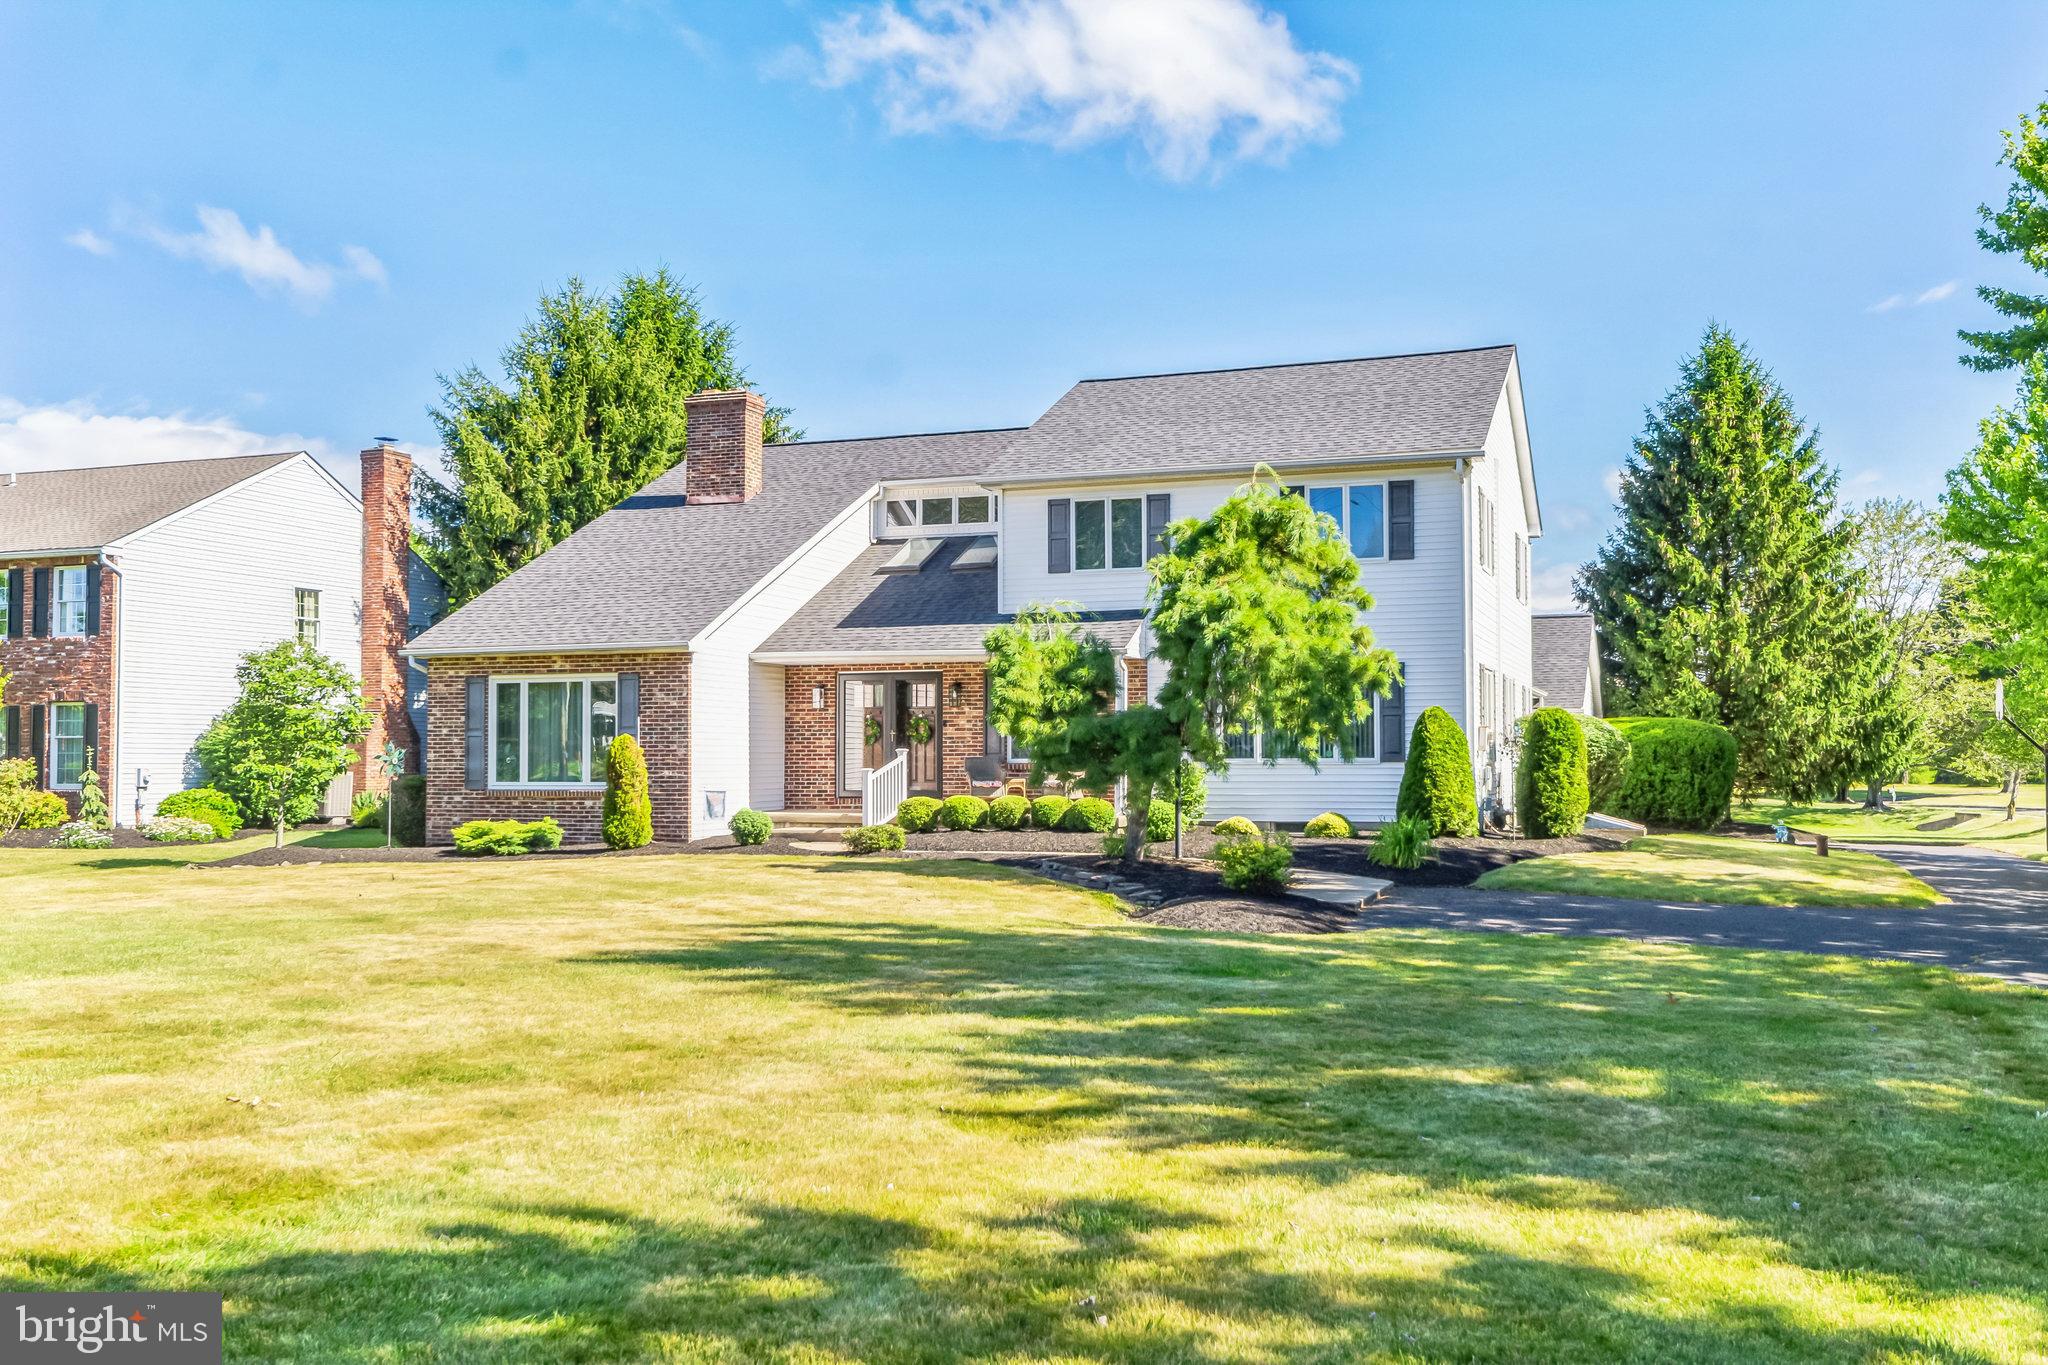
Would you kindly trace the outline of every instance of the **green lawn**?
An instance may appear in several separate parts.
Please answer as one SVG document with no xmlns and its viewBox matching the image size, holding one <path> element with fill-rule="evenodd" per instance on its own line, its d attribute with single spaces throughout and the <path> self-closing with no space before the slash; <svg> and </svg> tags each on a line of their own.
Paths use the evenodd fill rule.
<svg viewBox="0 0 2048 1365">
<path fill-rule="evenodd" d="M 1975 787 L 1931 784 L 1919 785 L 1901 784 L 1894 789 L 1902 795 L 1912 795 L 1918 805 L 1935 805 L 2004 806 L 2007 794 L 1998 786 Z M 2022 783 L 2019 790 L 2019 805 L 2038 808 L 2048 805 L 2048 800 L 2044 800 L 2044 789 L 2041 783 Z"/>
<path fill-rule="evenodd" d="M 1519 891 L 1554 891 L 1646 899 L 1745 905 L 1801 905 L 1904 908 L 1934 905 L 1942 899 L 1934 889 L 1894 864 L 1872 855 L 1837 849 L 1823 859 L 1809 846 L 1780 845 L 1758 840 L 1692 835 L 1669 835 L 1634 840 L 1622 851 L 1574 853 L 1527 860 L 1484 874 L 1478 886 Z"/>
<path fill-rule="evenodd" d="M 1966 813 L 1949 807 L 1918 802 L 1901 803 L 1881 812 L 1868 810 L 1858 802 L 1793 804 L 1770 801 L 1735 805 L 1731 818 L 1753 824 L 1786 824 L 1809 833 L 1825 833 L 1836 839 L 1889 843 L 1918 843 L 1977 846 L 2022 854 L 2041 849 L 2044 838 L 2044 818 L 2039 814 L 2022 814 L 2016 821 L 2005 821 L 2002 810 Z M 1959 824 L 1945 824 L 1959 815 L 1964 817 Z M 1926 828 L 1941 823 L 1943 829 Z"/>
<path fill-rule="evenodd" d="M 157 855 L 0 852 L 0 1228 L 0 1283 L 9 1288 L 212 1287 L 229 1297 L 228 1356 L 240 1360 L 1338 1362 L 1362 1359 L 2023 1360 L 2048 1345 L 2048 995 L 1904 964 L 1586 940 L 1417 932 L 1259 939 L 1135 927 L 1093 896 L 979 865 L 703 857 L 187 869 Z"/>
</svg>

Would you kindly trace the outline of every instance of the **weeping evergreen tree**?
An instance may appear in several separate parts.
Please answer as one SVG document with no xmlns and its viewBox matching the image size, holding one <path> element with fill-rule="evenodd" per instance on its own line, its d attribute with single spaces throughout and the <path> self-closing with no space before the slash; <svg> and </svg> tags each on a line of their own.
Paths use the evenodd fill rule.
<svg viewBox="0 0 2048 1365">
<path fill-rule="evenodd" d="M 1621 524 L 1580 576 L 1576 592 L 1599 623 L 1622 710 L 1719 722 L 1735 734 L 1739 748 L 1739 780 L 1746 789 L 1808 800 L 1842 780 L 1855 708 L 1873 684 L 1864 662 L 1870 642 L 1851 556 L 1853 530 L 1834 516 L 1837 478 L 1776 381 L 1732 335 L 1716 324 L 1682 366 L 1679 383 L 1646 417 L 1646 425 L 1621 475 Z"/>
<path fill-rule="evenodd" d="M 444 403 L 432 413 L 444 451 L 444 481 L 420 480 L 420 508 L 427 526 L 424 553 L 447 585 L 451 606 L 459 606 L 556 544 L 685 458 L 685 398 L 700 389 L 744 386 L 733 326 L 703 316 L 696 294 L 663 270 L 650 275 L 627 275 L 613 292 L 592 292 L 575 278 L 540 299 L 538 311 L 503 355 L 503 384 L 474 365 L 440 380 Z M 763 438 L 769 442 L 798 438 L 784 408 L 768 409 Z"/>
</svg>

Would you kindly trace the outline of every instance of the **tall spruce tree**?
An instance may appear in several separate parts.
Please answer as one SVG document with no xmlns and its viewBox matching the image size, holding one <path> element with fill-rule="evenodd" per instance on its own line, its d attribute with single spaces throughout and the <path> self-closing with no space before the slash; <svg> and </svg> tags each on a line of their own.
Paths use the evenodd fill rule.
<svg viewBox="0 0 2048 1365">
<path fill-rule="evenodd" d="M 541 554 L 685 458 L 685 398 L 701 389 L 743 386 L 733 326 L 704 317 L 696 295 L 663 269 L 651 275 L 629 275 L 610 293 L 591 292 L 577 278 L 540 298 L 538 311 L 503 355 L 503 385 L 474 365 L 440 380 L 444 403 L 432 413 L 444 451 L 445 480 L 420 482 L 420 508 L 427 527 L 422 551 L 446 583 L 452 605 L 461 605 Z M 770 407 L 763 432 L 768 442 L 798 438 L 785 409 Z"/>
<path fill-rule="evenodd" d="M 1842 779 L 1852 717 L 1847 683 L 1870 686 L 1860 653 L 1869 645 L 1850 557 L 1853 530 L 1834 516 L 1837 478 L 1774 378 L 1729 332 L 1715 324 L 1681 368 L 1680 382 L 1647 417 L 1621 478 L 1621 524 L 1579 576 L 1576 593 L 1597 617 L 1621 702 L 1634 711 L 1716 721 L 1730 728 L 1739 743 L 1739 780 L 1746 789 L 1809 799 Z"/>
<path fill-rule="evenodd" d="M 2031 115 L 2021 115 L 2017 129 L 2003 133 L 2005 149 L 1999 161 L 2013 169 L 2014 179 L 2002 210 L 1980 204 L 1978 242 L 1993 253 L 2016 255 L 2034 271 L 2048 273 L 2048 101 L 2042 102 Z M 2013 324 L 2002 330 L 1962 331 L 1957 335 L 1974 349 L 1960 359 L 1965 366 L 1985 372 L 2013 368 L 2048 352 L 2048 298 L 1985 284 L 1977 289 L 1977 295 Z"/>
</svg>

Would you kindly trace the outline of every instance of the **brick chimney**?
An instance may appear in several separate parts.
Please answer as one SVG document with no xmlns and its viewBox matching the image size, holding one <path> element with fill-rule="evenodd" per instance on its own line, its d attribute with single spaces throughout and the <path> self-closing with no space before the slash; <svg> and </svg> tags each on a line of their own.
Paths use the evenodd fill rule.
<svg viewBox="0 0 2048 1365">
<path fill-rule="evenodd" d="M 763 484 L 763 446 L 764 399 L 749 390 L 704 390 L 686 398 L 686 498 L 692 503 L 748 501 L 760 492 Z"/>
<path fill-rule="evenodd" d="M 382 438 L 360 454 L 363 513 L 361 668 L 363 690 L 373 718 L 356 767 L 356 791 L 385 791 L 389 782 L 372 760 L 389 740 L 407 749 L 406 772 L 419 772 L 419 739 L 414 735 L 407 706 L 407 665 L 400 652 L 408 641 L 410 617 L 409 577 L 411 457 Z"/>
</svg>

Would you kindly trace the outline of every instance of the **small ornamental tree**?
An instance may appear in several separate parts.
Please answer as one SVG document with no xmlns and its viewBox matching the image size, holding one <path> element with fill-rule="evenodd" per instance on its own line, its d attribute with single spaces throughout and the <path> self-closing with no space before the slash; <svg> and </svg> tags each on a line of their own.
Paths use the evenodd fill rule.
<svg viewBox="0 0 2048 1365">
<path fill-rule="evenodd" d="M 84 769 L 80 776 L 80 798 L 79 821 L 100 830 L 111 829 L 112 821 L 99 775 L 94 767 L 92 750 L 88 747 Z"/>
<path fill-rule="evenodd" d="M 1560 708 L 1546 707 L 1533 712 L 1524 723 L 1524 739 L 1517 778 L 1517 802 L 1523 829 L 1532 838 L 1558 838 L 1575 836 L 1583 830 L 1589 807 L 1589 790 L 1587 744 L 1577 718 Z"/>
<path fill-rule="evenodd" d="M 236 669 L 240 695 L 200 738 L 195 750 L 213 785 L 227 792 L 250 818 L 272 824 L 280 848 L 287 824 L 311 818 L 327 785 L 356 759 L 353 747 L 367 731 L 372 720 L 355 679 L 345 667 L 301 641 L 289 640 L 245 654 Z"/>
<path fill-rule="evenodd" d="M 1444 708 L 1432 706 L 1419 715 L 1411 732 L 1402 780 L 1397 797 L 1397 818 L 1421 820 L 1428 825 L 1431 836 L 1475 837 L 1480 832 L 1472 760 L 1464 731 Z"/>
<path fill-rule="evenodd" d="M 606 785 L 602 824 L 604 842 L 612 849 L 643 848 L 652 842 L 651 805 L 648 775 L 643 751 L 634 736 L 622 733 L 612 741 L 607 752 Z"/>
</svg>

